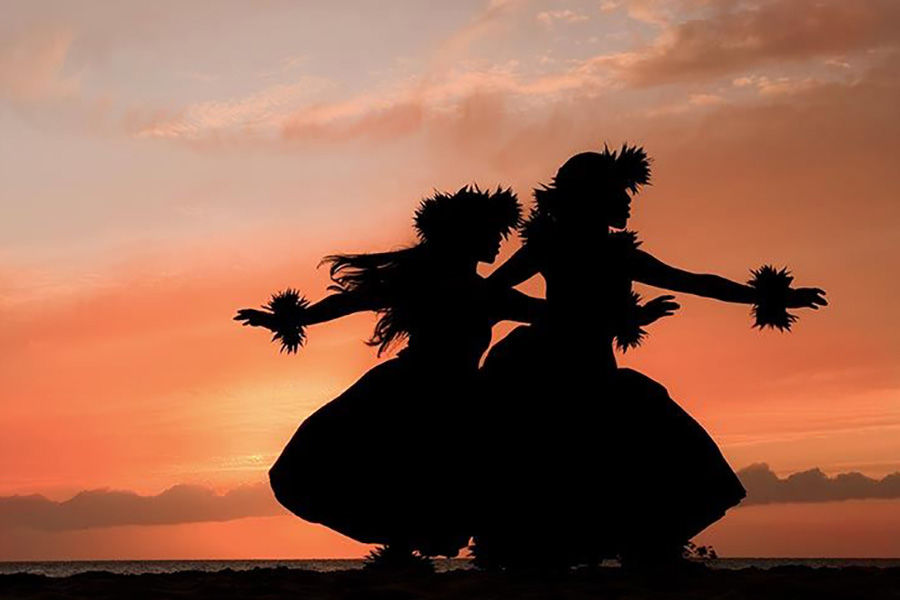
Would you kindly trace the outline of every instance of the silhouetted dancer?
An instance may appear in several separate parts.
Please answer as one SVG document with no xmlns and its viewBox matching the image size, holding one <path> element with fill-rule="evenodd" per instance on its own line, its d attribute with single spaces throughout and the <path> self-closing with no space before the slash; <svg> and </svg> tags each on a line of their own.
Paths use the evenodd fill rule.
<svg viewBox="0 0 900 600">
<path fill-rule="evenodd" d="M 825 306 L 824 291 L 812 288 L 792 289 L 789 273 L 764 266 L 746 286 L 714 275 L 697 274 L 671 267 L 639 248 L 636 235 L 624 229 L 630 216 L 631 197 L 650 181 L 650 161 L 642 148 L 624 146 L 618 151 L 587 152 L 574 156 L 561 167 L 552 183 L 535 190 L 536 203 L 522 229 L 523 246 L 488 278 L 491 283 L 513 287 L 539 273 L 546 280 L 547 317 L 535 325 L 519 327 L 490 351 L 483 367 L 487 404 L 481 436 L 483 479 L 479 485 L 479 505 L 485 508 L 477 523 L 473 550 L 479 563 L 489 567 L 572 566 L 618 556 L 629 562 L 652 563 L 677 558 L 686 542 L 740 502 L 746 492 L 717 447 L 702 427 L 670 398 L 665 388 L 642 374 L 617 367 L 612 345 L 614 337 L 623 348 L 639 344 L 644 333 L 635 323 L 633 281 L 729 302 L 753 305 L 757 326 L 788 330 L 796 317 L 785 309 Z M 671 296 L 654 300 L 661 309 L 676 307 Z"/>
<path fill-rule="evenodd" d="M 469 425 L 480 359 L 490 342 L 492 325 L 501 320 L 534 322 L 545 302 L 507 288 L 489 285 L 476 271 L 478 262 L 494 262 L 502 239 L 520 224 L 521 207 L 511 190 L 482 191 L 475 187 L 464 187 L 454 194 L 438 194 L 421 202 L 414 218 L 420 243 L 404 249 L 381 253 L 329 256 L 322 261 L 329 264 L 335 293 L 310 306 L 293 290 L 276 295 L 265 310 L 242 309 L 235 319 L 273 330 L 289 352 L 294 351 L 306 340 L 304 327 L 361 311 L 377 311 L 379 318 L 369 344 L 379 348 L 379 354 L 405 339 L 409 343 L 396 357 L 373 368 L 348 390 L 304 420 L 270 471 L 270 482 L 278 500 L 296 516 L 329 527 L 360 542 L 389 545 L 393 556 L 402 548 L 429 556 L 454 556 L 468 543 L 472 527 L 464 509 L 469 499 Z"/>
</svg>

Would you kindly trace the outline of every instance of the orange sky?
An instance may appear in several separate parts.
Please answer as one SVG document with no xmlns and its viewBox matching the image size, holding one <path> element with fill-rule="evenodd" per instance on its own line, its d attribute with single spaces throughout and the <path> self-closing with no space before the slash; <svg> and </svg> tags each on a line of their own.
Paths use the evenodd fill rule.
<svg viewBox="0 0 900 600">
<path fill-rule="evenodd" d="M 643 144 L 654 158 L 654 185 L 636 200 L 633 223 L 648 250 L 671 264 L 741 280 L 765 261 L 790 266 L 799 284 L 825 287 L 832 306 L 802 318 L 792 335 L 753 331 L 747 309 L 681 296 L 681 314 L 654 327 L 645 347 L 621 360 L 659 380 L 710 431 L 735 469 L 765 461 L 779 476 L 816 467 L 830 474 L 857 471 L 878 478 L 900 470 L 900 318 L 895 312 L 900 235 L 900 122 L 894 117 L 900 96 L 900 6 L 893 0 L 503 0 L 348 2 L 338 9 L 324 2 L 157 2 L 147 6 L 98 0 L 83 3 L 11 1 L 0 28 L 0 314 L 0 497 L 37 493 L 57 501 L 99 487 L 155 495 L 176 484 L 201 484 L 220 491 L 264 480 L 266 469 L 303 417 L 341 392 L 377 360 L 362 342 L 374 321 L 365 314 L 316 328 L 299 357 L 284 357 L 261 335 L 231 322 L 235 308 L 262 303 L 273 290 L 292 284 L 317 298 L 327 285 L 316 261 L 327 252 L 384 249 L 412 241 L 411 211 L 421 196 L 469 183 L 513 185 L 523 199 L 573 153 L 626 140 Z M 0 558 L 208 557 L 241 556 L 347 556 L 363 552 L 356 544 L 283 515 L 222 522 L 50 532 L 24 528 L 0 532 Z M 879 555 L 900 555 L 884 534 L 900 530 L 896 500 L 740 507 L 706 534 L 724 555 Z"/>
</svg>

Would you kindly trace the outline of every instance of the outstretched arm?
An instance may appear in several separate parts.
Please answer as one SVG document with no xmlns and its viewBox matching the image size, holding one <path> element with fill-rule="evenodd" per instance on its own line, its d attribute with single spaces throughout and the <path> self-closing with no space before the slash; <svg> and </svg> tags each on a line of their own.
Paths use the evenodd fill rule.
<svg viewBox="0 0 900 600">
<path fill-rule="evenodd" d="M 331 295 L 308 307 L 305 314 L 307 324 L 313 324 L 325 322 L 359 312 L 377 310 L 380 306 L 370 299 L 363 299 L 352 292 L 340 292 Z"/>
<path fill-rule="evenodd" d="M 539 270 L 539 266 L 534 251 L 525 243 L 521 248 L 514 253 L 511 257 L 487 277 L 488 281 L 495 285 L 502 287 L 510 288 L 520 284 L 537 274 Z"/>
<path fill-rule="evenodd" d="M 272 341 L 281 341 L 282 352 L 296 353 L 306 340 L 306 325 L 332 320 L 352 313 L 379 308 L 374 302 L 365 301 L 357 294 L 350 292 L 340 292 L 327 297 L 316 304 L 311 305 L 295 289 L 288 289 L 273 296 L 269 303 L 261 309 L 240 309 L 233 320 L 242 321 L 245 326 L 263 327 L 274 333 Z"/>
<path fill-rule="evenodd" d="M 633 279 L 640 282 L 665 289 L 687 293 L 733 303 L 752 304 L 759 302 L 759 293 L 754 287 L 736 282 L 716 275 L 694 273 L 670 266 L 641 250 L 636 250 L 633 259 Z M 791 288 L 787 300 L 786 308 L 811 308 L 815 309 L 828 304 L 824 297 L 824 291 L 818 288 Z"/>
<path fill-rule="evenodd" d="M 318 302 L 308 306 L 303 311 L 303 326 L 310 325 L 329 321 L 358 312 L 379 309 L 377 303 L 360 297 L 352 292 L 339 292 L 326 297 Z M 244 325 L 274 329 L 278 321 L 274 313 L 269 309 L 264 308 L 263 310 L 245 308 L 238 311 L 233 320 L 242 321 Z"/>
<path fill-rule="evenodd" d="M 710 274 L 697 274 L 670 266 L 657 259 L 645 251 L 636 250 L 633 259 L 633 279 L 642 283 L 665 289 L 707 297 L 727 302 L 746 304 L 752 304 L 756 299 L 755 290 L 747 285 L 741 284 L 719 276 Z"/>
</svg>

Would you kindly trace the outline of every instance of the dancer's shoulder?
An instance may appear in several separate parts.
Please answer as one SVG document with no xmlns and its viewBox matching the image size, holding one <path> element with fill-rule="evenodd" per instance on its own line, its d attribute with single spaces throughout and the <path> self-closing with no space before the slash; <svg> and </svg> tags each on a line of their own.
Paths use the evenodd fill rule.
<svg viewBox="0 0 900 600">
<path fill-rule="evenodd" d="M 639 240 L 637 232 L 630 230 L 622 230 L 611 233 L 609 237 L 611 246 L 616 250 L 625 253 L 633 252 L 639 248 L 642 242 Z"/>
<path fill-rule="evenodd" d="M 550 242 L 556 233 L 558 229 L 555 219 L 552 218 L 547 211 L 538 209 L 533 210 L 520 229 L 520 234 L 524 244 L 533 248 L 537 248 L 546 247 Z"/>
</svg>

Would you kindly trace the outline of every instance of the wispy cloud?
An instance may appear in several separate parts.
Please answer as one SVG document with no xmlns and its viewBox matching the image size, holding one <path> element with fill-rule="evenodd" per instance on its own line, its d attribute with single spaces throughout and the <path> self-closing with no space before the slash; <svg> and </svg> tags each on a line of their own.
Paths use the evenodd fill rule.
<svg viewBox="0 0 900 600">
<path fill-rule="evenodd" d="M 632 1 L 629 6 L 632 17 L 658 24 L 661 28 L 659 36 L 650 44 L 629 51 L 594 59 L 626 84 L 639 87 L 682 82 L 709 80 L 749 69 L 773 64 L 822 58 L 898 44 L 897 32 L 900 27 L 900 4 L 891 0 L 859 0 L 851 3 L 841 0 L 766 0 L 750 5 L 732 2 L 717 7 L 706 14 L 675 23 L 668 15 L 666 2 Z"/>
<path fill-rule="evenodd" d="M 40 27 L 34 26 L 21 31 L 6 39 L 0 38 L 0 99 L 5 99 L 20 103 L 27 103 L 73 95 L 79 88 L 78 78 L 74 75 L 65 73 L 64 69 L 68 53 L 75 38 L 74 31 L 67 27 L 59 26 Z"/>
<path fill-rule="evenodd" d="M 146 121 L 140 116 L 134 116 L 132 125 L 134 138 L 161 138 L 195 140 L 207 137 L 226 137 L 233 136 L 248 137 L 271 136 L 279 127 L 282 121 L 298 107 L 308 103 L 320 93 L 332 87 L 333 83 L 326 79 L 308 76 L 293 83 L 272 85 L 245 97 L 229 100 L 203 102 L 190 105 L 174 115 L 150 115 Z"/>
<path fill-rule="evenodd" d="M 457 30 L 442 43 L 432 62 L 432 70 L 439 70 L 454 63 L 464 56 L 472 44 L 481 39 L 495 33 L 509 23 L 510 17 L 516 14 L 518 10 L 527 4 L 529 0 L 488 0 L 480 11 L 473 16 L 464 27 Z"/>
<path fill-rule="evenodd" d="M 575 23 L 587 21 L 591 18 L 588 15 L 568 9 L 562 9 L 564 10 L 543 11 L 537 14 L 536 19 L 544 25 L 551 26 L 555 23 L 559 22 L 566 23 Z"/>
</svg>

